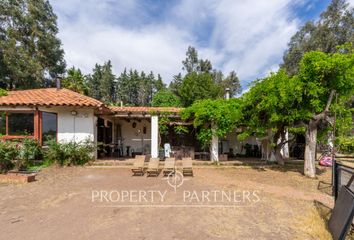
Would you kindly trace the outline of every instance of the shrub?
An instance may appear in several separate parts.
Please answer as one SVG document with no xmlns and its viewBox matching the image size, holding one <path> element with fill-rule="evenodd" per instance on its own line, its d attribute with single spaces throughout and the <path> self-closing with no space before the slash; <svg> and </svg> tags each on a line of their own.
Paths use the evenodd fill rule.
<svg viewBox="0 0 354 240">
<path fill-rule="evenodd" d="M 354 137 L 352 136 L 350 137 L 339 137 L 337 138 L 338 146 L 338 150 L 342 153 L 354 154 Z"/>
<path fill-rule="evenodd" d="M 71 142 L 63 143 L 56 142 L 55 140 L 51 140 L 47 142 L 48 149 L 44 153 L 44 158 L 50 163 L 55 163 L 61 166 L 79 165 L 83 165 L 93 159 L 93 154 L 92 154 L 95 149 L 95 147 L 92 141 L 85 141 L 77 143 L 72 141 Z"/>
<path fill-rule="evenodd" d="M 17 158 L 16 164 L 16 168 L 19 170 L 26 170 L 31 164 L 31 160 L 33 160 L 38 159 L 41 155 L 41 148 L 37 140 L 33 139 L 25 138 L 19 145 L 18 160 Z"/>
<path fill-rule="evenodd" d="M 18 151 L 17 144 L 13 142 L 4 141 L 0 141 L 0 173 L 4 173 L 10 170 L 14 167 L 13 160 L 15 160 L 18 154 Z"/>
</svg>

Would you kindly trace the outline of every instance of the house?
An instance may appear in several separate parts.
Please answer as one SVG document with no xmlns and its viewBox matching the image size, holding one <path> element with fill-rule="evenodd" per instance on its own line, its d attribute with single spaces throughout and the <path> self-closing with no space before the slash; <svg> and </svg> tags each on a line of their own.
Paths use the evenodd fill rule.
<svg viewBox="0 0 354 240">
<path fill-rule="evenodd" d="M 32 138 L 37 139 L 41 145 L 45 145 L 46 139 L 53 138 L 60 142 L 91 140 L 96 143 L 103 143 L 102 147 L 97 150 L 97 157 L 109 156 L 114 157 L 130 157 L 136 154 L 148 154 L 155 158 L 159 156 L 161 147 L 166 143 L 170 144 L 177 157 L 187 156 L 204 158 L 208 158 L 209 153 L 208 149 L 204 149 L 196 139 L 195 131 L 192 125 L 181 120 L 178 114 L 182 108 L 168 107 L 124 107 L 108 106 L 97 100 L 67 89 L 57 88 L 36 89 L 9 91 L 7 96 L 0 97 L 0 138 L 5 139 L 13 139 Z M 246 152 L 244 147 L 247 142 L 253 146 L 260 145 L 256 138 L 250 138 L 244 142 L 236 141 L 236 133 L 230 133 L 224 139 L 220 139 L 219 148 L 219 153 L 236 155 Z M 168 114 L 170 120 L 167 133 L 163 137 L 159 132 L 159 118 L 162 113 Z M 177 134 L 173 132 L 173 125 L 185 125 L 190 131 L 185 134 Z"/>
<path fill-rule="evenodd" d="M 7 96 L 0 96 L 0 135 L 2 139 L 15 139 L 32 138 L 37 139 L 41 145 L 44 145 L 47 139 L 53 138 L 60 142 L 91 140 L 95 142 L 103 142 L 113 152 L 118 149 L 120 156 L 131 156 L 132 152 L 139 153 L 148 153 L 156 157 L 158 156 L 158 113 L 168 111 L 175 115 L 181 110 L 177 108 L 130 107 L 109 107 L 97 100 L 92 98 L 67 89 L 55 88 L 45 88 L 41 89 L 36 89 L 9 91 Z M 154 112 L 156 115 L 150 115 Z"/>
</svg>

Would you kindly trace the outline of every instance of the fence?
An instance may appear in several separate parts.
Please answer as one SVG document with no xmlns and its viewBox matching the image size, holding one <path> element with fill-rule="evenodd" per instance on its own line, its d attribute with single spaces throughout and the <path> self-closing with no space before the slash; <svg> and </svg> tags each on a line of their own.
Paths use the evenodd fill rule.
<svg viewBox="0 0 354 240">
<path fill-rule="evenodd" d="M 333 163 L 333 172 L 332 177 L 333 195 L 336 201 L 337 200 L 338 194 L 342 186 L 347 186 L 353 193 L 354 191 L 354 187 L 352 183 L 353 183 L 354 179 L 354 168 L 343 164 L 334 160 Z"/>
</svg>

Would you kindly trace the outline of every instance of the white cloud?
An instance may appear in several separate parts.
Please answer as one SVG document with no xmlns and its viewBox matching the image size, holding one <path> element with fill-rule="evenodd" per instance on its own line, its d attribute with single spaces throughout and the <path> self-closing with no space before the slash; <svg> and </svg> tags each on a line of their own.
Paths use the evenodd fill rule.
<svg viewBox="0 0 354 240">
<path fill-rule="evenodd" d="M 73 65 L 82 69 L 86 73 L 90 73 L 95 63 L 102 63 L 107 60 L 111 59 L 116 74 L 120 73 L 124 67 L 147 71 L 151 70 L 162 75 L 165 82 L 169 82 L 174 74 L 180 72 L 186 49 L 190 44 L 198 49 L 201 57 L 210 59 L 215 66 L 226 73 L 235 69 L 241 80 L 249 82 L 267 72 L 280 62 L 282 55 L 287 43 L 298 27 L 298 23 L 290 9 L 291 0 L 237 0 L 211 0 L 207 1 L 197 0 L 184 0 L 168 9 L 165 16 L 159 20 L 151 21 L 154 16 L 150 16 L 143 5 L 138 1 L 89 0 L 84 2 L 77 0 L 51 0 L 54 10 L 57 14 L 60 32 L 59 36 L 62 40 L 68 66 Z M 206 36 L 202 40 L 200 36 Z"/>
</svg>

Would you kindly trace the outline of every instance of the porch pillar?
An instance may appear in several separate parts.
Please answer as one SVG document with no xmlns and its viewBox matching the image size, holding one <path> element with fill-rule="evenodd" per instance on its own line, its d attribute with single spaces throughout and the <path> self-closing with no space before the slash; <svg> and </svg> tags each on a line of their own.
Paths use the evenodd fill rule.
<svg viewBox="0 0 354 240">
<path fill-rule="evenodd" d="M 289 158 L 289 147 L 288 138 L 289 140 L 288 134 L 288 130 L 286 130 L 285 135 L 285 139 L 286 143 L 284 145 L 282 151 L 283 149 L 283 157 L 285 158 Z"/>
<path fill-rule="evenodd" d="M 219 148 L 219 144 L 218 146 L 219 141 L 218 136 L 216 136 L 213 125 L 212 126 L 212 137 L 210 149 L 210 158 L 212 162 L 219 162 L 219 153 L 218 155 Z"/>
<path fill-rule="evenodd" d="M 157 158 L 159 154 L 158 138 L 159 136 L 158 118 L 158 117 L 159 116 L 151 116 L 151 157 L 153 158 Z"/>
</svg>

